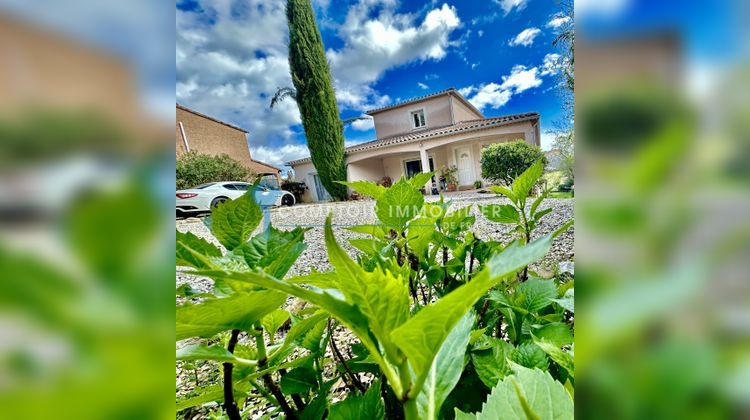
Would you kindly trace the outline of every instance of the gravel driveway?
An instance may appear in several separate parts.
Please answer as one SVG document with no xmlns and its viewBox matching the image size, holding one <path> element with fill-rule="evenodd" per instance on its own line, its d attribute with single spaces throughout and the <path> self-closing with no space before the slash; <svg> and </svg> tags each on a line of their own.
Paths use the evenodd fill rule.
<svg viewBox="0 0 750 420">
<path fill-rule="evenodd" d="M 323 225 L 328 214 L 333 213 L 334 233 L 338 241 L 352 257 L 358 252 L 348 244 L 348 239 L 362 237 L 366 235 L 354 233 L 343 227 L 359 224 L 376 223 L 373 200 L 362 200 L 350 202 L 308 204 L 272 209 L 271 214 L 272 225 L 280 229 L 291 229 L 299 225 L 311 227 L 305 234 L 305 242 L 309 245 L 291 269 L 289 275 L 307 274 L 313 269 L 324 271 L 330 269 L 324 244 L 324 234 Z M 479 211 L 478 206 L 493 203 L 508 204 L 508 199 L 488 194 L 470 193 L 457 193 L 449 198 L 453 201 L 452 210 L 472 204 L 472 213 L 476 215 L 476 221 L 472 230 L 478 238 L 489 240 L 498 240 L 508 243 L 512 238 L 509 226 L 488 221 Z M 553 231 L 573 217 L 574 199 L 546 199 L 540 208 L 552 207 L 554 211 L 543 217 L 533 237 L 542 236 Z M 552 250 L 537 268 L 549 270 L 560 262 L 573 260 L 573 227 L 553 241 Z M 218 245 L 200 218 L 189 218 L 176 221 L 177 229 L 182 232 L 190 232 L 207 239 Z M 187 281 L 194 287 L 205 290 L 210 289 L 210 280 L 199 279 L 178 271 L 178 285 Z M 426 201 L 434 201 L 437 197 L 428 197 Z"/>
</svg>

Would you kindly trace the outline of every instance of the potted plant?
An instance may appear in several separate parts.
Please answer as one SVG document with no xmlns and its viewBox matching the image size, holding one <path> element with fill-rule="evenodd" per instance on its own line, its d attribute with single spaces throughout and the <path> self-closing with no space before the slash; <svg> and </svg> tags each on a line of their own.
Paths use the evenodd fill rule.
<svg viewBox="0 0 750 420">
<path fill-rule="evenodd" d="M 457 187 L 457 168 L 454 164 L 450 166 L 442 169 L 441 174 L 445 181 L 448 191 L 451 192 L 456 191 Z"/>
<path fill-rule="evenodd" d="M 474 188 L 477 189 L 483 188 L 482 187 L 482 181 L 480 180 L 475 180 L 474 183 Z"/>
</svg>

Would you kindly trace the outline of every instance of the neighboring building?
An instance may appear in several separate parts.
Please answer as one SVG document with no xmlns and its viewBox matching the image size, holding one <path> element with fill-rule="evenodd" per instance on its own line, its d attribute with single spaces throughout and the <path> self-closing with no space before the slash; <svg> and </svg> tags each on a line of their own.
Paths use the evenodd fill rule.
<svg viewBox="0 0 750 420">
<path fill-rule="evenodd" d="M 473 188 L 474 181 L 482 179 L 480 163 L 481 150 L 490 144 L 521 139 L 539 147 L 539 113 L 528 113 L 491 118 L 487 118 L 454 89 L 450 89 L 367 112 L 374 120 L 376 140 L 346 148 L 347 176 L 349 181 L 362 180 L 377 181 L 387 176 L 395 182 L 402 176 L 410 177 L 416 174 L 454 165 L 458 168 L 458 183 L 460 189 Z M 292 161 L 287 164 L 293 167 L 297 180 L 305 182 L 308 187 L 302 201 L 324 201 L 330 198 L 320 182 L 316 171 L 309 157 Z M 431 192 L 435 178 L 426 185 L 425 191 Z"/>
<path fill-rule="evenodd" d="M 178 157 L 189 151 L 195 151 L 202 154 L 216 155 L 225 154 L 238 161 L 256 174 L 273 175 L 280 181 L 280 168 L 265 163 L 252 158 L 250 152 L 247 139 L 247 131 L 243 129 L 211 117 L 177 104 L 176 108 L 176 153 Z"/>
</svg>

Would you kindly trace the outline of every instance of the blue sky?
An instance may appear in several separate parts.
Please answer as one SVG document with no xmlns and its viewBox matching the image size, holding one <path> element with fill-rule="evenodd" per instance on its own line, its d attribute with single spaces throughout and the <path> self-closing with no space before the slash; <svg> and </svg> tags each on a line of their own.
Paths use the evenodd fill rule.
<svg viewBox="0 0 750 420">
<path fill-rule="evenodd" d="M 541 113 L 543 132 L 549 130 L 561 116 L 562 101 L 557 90 L 559 52 L 551 44 L 564 21 L 555 20 L 561 9 L 557 1 L 549 0 L 448 1 L 345 0 L 313 0 L 314 7 L 333 76 L 342 117 L 360 116 L 365 110 L 452 87 L 457 88 L 488 117 L 534 111 Z M 180 0 L 177 5 L 177 102 L 245 128 L 250 132 L 250 148 L 255 158 L 278 164 L 308 154 L 298 112 L 293 101 L 287 101 L 273 110 L 269 110 L 270 97 L 277 87 L 291 86 L 287 61 L 287 30 L 283 0 Z M 345 128 L 348 145 L 376 138 L 371 121 L 360 121 Z M 551 136 L 545 134 L 542 147 L 548 147 Z"/>
</svg>

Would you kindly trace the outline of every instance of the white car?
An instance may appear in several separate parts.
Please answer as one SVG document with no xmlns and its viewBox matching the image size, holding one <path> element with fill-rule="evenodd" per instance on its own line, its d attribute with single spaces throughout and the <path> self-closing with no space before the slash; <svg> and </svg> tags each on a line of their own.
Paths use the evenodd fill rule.
<svg viewBox="0 0 750 420">
<path fill-rule="evenodd" d="M 238 198 L 247 193 L 253 188 L 253 183 L 239 182 L 218 182 L 203 184 L 190 189 L 180 190 L 176 192 L 176 210 L 183 213 L 196 212 L 207 212 L 224 202 Z M 279 206 L 283 205 L 290 206 L 294 205 L 296 201 L 294 195 L 287 191 L 271 189 L 266 185 L 261 185 L 256 186 L 255 196 L 257 201 L 262 204 L 269 204 L 275 206 Z"/>
</svg>

